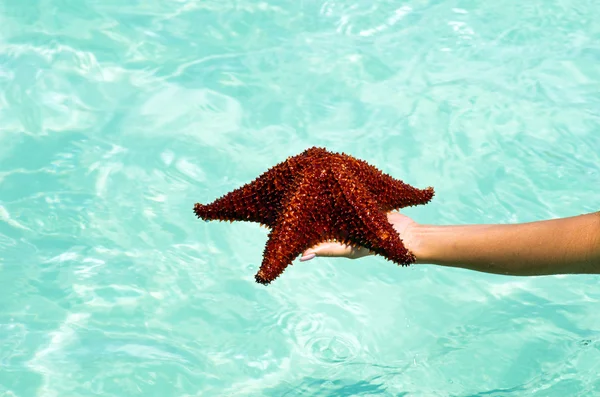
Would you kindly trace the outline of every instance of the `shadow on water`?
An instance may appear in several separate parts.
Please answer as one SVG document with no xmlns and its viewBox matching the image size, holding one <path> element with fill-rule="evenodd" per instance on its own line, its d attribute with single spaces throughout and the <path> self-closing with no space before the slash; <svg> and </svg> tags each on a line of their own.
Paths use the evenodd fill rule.
<svg viewBox="0 0 600 397">
<path fill-rule="evenodd" d="M 353 379 L 330 379 L 313 377 L 309 376 L 302 379 L 302 381 L 296 386 L 285 383 L 273 388 L 264 391 L 266 396 L 278 396 L 287 397 L 311 395 L 328 396 L 345 396 L 368 395 L 382 394 L 386 392 L 386 387 L 383 382 L 379 384 L 373 380 L 363 380 L 357 381 Z"/>
<path fill-rule="evenodd" d="M 405 373 L 410 365 L 406 365 L 402 368 L 397 368 L 375 364 L 367 365 L 361 363 L 363 375 L 370 368 L 386 372 L 364 377 L 365 379 L 346 378 L 338 376 L 337 371 L 328 373 L 326 369 L 318 375 L 322 376 L 307 375 L 301 378 L 296 382 L 282 382 L 274 387 L 265 389 L 262 394 L 266 396 L 288 397 L 312 395 L 341 397 L 346 396 L 378 395 L 403 397 L 408 395 L 408 392 L 398 392 L 396 387 L 391 387 L 390 380 L 396 376 Z M 344 367 L 357 365 L 355 364 L 350 364 L 343 366 L 337 366 L 338 369 Z"/>
</svg>

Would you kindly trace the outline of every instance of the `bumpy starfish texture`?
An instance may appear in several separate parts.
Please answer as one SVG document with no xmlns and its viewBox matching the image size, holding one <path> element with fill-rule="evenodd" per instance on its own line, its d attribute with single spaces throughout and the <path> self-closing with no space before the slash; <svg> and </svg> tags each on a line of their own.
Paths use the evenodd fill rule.
<svg viewBox="0 0 600 397">
<path fill-rule="evenodd" d="M 323 148 L 313 147 L 276 165 L 251 182 L 221 197 L 207 206 L 196 202 L 194 209 L 196 216 L 207 221 L 211 220 L 256 222 L 271 229 L 263 254 L 263 260 L 255 279 L 258 283 L 268 284 L 278 277 L 293 260 L 306 250 L 326 241 L 334 241 L 353 246 L 361 246 L 400 265 L 407 266 L 415 261 L 414 255 L 406 249 L 396 231 L 387 219 L 387 213 L 401 208 L 428 203 L 434 196 L 434 188 L 418 189 L 391 177 L 364 161 L 342 153 L 332 153 Z"/>
</svg>

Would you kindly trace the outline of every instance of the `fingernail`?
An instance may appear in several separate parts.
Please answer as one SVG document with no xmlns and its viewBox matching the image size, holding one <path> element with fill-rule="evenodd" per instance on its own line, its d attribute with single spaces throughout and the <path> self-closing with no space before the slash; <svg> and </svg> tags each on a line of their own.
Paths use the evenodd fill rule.
<svg viewBox="0 0 600 397">
<path fill-rule="evenodd" d="M 307 261 L 313 259 L 316 255 L 315 253 L 311 253 L 307 255 L 300 258 L 300 261 Z"/>
</svg>

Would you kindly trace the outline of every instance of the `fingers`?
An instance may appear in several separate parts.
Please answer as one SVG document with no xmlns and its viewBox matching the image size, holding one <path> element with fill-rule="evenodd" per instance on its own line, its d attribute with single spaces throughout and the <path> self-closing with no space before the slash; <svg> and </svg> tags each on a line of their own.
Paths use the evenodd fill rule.
<svg viewBox="0 0 600 397">
<path fill-rule="evenodd" d="M 309 253 L 305 252 L 300 259 L 300 261 L 307 261 L 312 259 L 317 255 L 314 253 Z"/>
<path fill-rule="evenodd" d="M 310 249 L 305 251 L 299 261 L 307 261 L 312 259 L 315 257 L 344 257 L 354 259 L 369 255 L 370 251 L 363 247 L 354 247 L 335 242 L 327 242 L 318 245 Z"/>
<path fill-rule="evenodd" d="M 303 261 L 309 260 L 317 256 L 328 257 L 332 257 L 347 256 L 351 254 L 351 247 L 343 245 L 339 243 L 331 242 L 326 242 L 318 245 L 304 252 L 300 260 Z"/>
</svg>

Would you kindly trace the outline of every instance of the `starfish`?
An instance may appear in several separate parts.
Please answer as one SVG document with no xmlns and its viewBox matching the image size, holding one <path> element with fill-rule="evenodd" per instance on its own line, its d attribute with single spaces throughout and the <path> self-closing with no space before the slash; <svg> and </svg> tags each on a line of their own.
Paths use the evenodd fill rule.
<svg viewBox="0 0 600 397">
<path fill-rule="evenodd" d="M 434 196 L 434 188 L 419 189 L 393 178 L 364 161 L 342 153 L 333 153 L 319 147 L 313 147 L 272 167 L 254 180 L 206 205 L 199 203 L 194 204 L 194 211 L 197 217 L 206 220 L 255 222 L 270 229 L 260 268 L 255 277 L 256 282 L 267 285 L 276 279 L 296 257 L 306 250 L 326 241 L 335 241 L 352 246 L 362 246 L 396 264 L 408 267 L 416 258 L 403 244 L 402 240 L 387 219 L 386 213 L 405 207 L 428 203 Z"/>
</svg>

